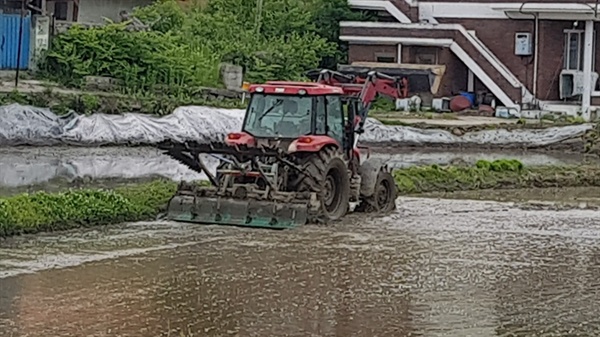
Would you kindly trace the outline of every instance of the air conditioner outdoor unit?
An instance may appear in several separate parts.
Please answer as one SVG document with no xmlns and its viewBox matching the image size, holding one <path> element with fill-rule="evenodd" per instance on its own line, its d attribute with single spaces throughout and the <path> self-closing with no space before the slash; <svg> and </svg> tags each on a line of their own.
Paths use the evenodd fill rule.
<svg viewBox="0 0 600 337">
<path fill-rule="evenodd" d="M 563 69 L 561 72 L 560 77 L 559 83 L 560 99 L 570 98 L 583 94 L 584 80 L 583 71 Z M 590 84 L 593 91 L 595 89 L 599 74 L 595 72 L 592 72 L 592 79 Z"/>
</svg>

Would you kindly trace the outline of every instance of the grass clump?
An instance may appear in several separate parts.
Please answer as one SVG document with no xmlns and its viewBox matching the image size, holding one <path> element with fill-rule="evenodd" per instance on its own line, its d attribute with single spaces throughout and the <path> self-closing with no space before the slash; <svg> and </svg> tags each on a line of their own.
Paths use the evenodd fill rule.
<svg viewBox="0 0 600 337">
<path fill-rule="evenodd" d="M 64 230 L 73 228 L 102 225 L 127 221 L 137 221 L 151 218 L 157 215 L 161 206 L 167 202 L 175 190 L 176 184 L 169 181 L 159 180 L 154 182 L 133 186 L 123 187 L 113 190 L 97 190 L 87 189 L 73 190 L 57 193 L 38 192 L 30 194 L 24 194 L 7 198 L 0 198 L 0 237 L 5 236 L 46 231 Z"/>
<path fill-rule="evenodd" d="M 433 165 L 421 167 L 412 167 L 394 171 L 394 177 L 401 194 L 404 193 L 417 193 L 435 191 L 451 191 L 469 189 L 490 188 L 506 175 L 506 172 L 500 172 L 492 171 L 492 164 L 489 162 L 480 161 L 476 167 L 443 166 Z"/>
<path fill-rule="evenodd" d="M 547 166 L 525 167 L 519 160 L 502 160 L 491 161 L 481 160 L 472 166 L 442 166 L 434 165 L 419 167 L 411 167 L 394 171 L 394 177 L 401 194 L 409 194 L 431 192 L 450 192 L 483 189 L 505 189 L 514 188 L 600 186 L 600 167 L 588 166 Z"/>
<path fill-rule="evenodd" d="M 490 161 L 482 160 L 477 161 L 475 166 L 480 169 L 487 171 L 501 172 L 510 171 L 517 172 L 523 170 L 524 166 L 520 161 L 516 160 L 510 160 L 505 159 L 501 160 Z"/>
</svg>

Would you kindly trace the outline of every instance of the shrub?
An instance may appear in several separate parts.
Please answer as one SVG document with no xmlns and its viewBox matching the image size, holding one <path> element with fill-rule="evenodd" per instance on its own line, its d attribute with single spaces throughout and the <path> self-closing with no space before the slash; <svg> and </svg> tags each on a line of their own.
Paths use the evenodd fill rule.
<svg viewBox="0 0 600 337">
<path fill-rule="evenodd" d="M 123 86 L 133 91 L 146 90 L 161 85 L 169 86 L 169 90 L 176 90 L 184 86 L 198 86 L 209 83 L 216 83 L 219 75 L 218 64 L 218 57 L 207 48 L 184 43 L 181 36 L 154 31 L 134 32 L 127 31 L 124 24 L 110 24 L 106 26 L 86 29 L 79 26 L 72 27 L 65 33 L 59 35 L 53 40 L 52 47 L 47 54 L 44 69 L 48 75 L 68 85 L 81 86 L 85 76 L 109 76 L 120 80 Z"/>
<path fill-rule="evenodd" d="M 243 66 L 246 71 L 246 79 L 252 81 L 263 81 L 269 79 L 300 79 L 306 70 L 327 63 L 334 63 L 343 58 L 343 48 L 338 39 L 339 21 L 367 17 L 363 14 L 352 12 L 345 0 L 322 1 L 318 0 L 264 0 L 262 11 L 258 14 L 255 2 L 243 0 L 211 0 L 207 6 L 194 5 L 183 8 L 174 0 L 160 0 L 151 5 L 134 10 L 134 17 L 145 23 L 151 29 L 147 31 L 128 31 L 126 23 L 110 23 L 105 26 L 87 29 L 76 25 L 55 38 L 45 60 L 44 71 L 46 75 L 67 85 L 80 86 L 85 75 L 108 76 L 121 80 L 123 87 L 136 92 L 162 85 L 163 90 L 181 92 L 185 88 L 201 86 L 219 86 L 219 62 L 230 62 Z"/>
<path fill-rule="evenodd" d="M 114 190 L 91 190 L 87 189 L 73 190 L 52 194 L 44 192 L 39 192 L 31 194 L 24 194 L 0 200 L 0 236 L 47 231 L 62 230 L 72 228 L 148 219 L 156 215 L 161 205 L 166 203 L 175 190 L 175 183 L 162 180 L 131 187 L 125 187 Z"/>
</svg>

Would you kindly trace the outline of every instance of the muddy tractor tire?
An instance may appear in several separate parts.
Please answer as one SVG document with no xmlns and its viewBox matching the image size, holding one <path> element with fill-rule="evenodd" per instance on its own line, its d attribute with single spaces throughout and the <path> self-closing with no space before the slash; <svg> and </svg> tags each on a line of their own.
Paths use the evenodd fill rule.
<svg viewBox="0 0 600 337">
<path fill-rule="evenodd" d="M 349 209 L 350 187 L 350 180 L 348 166 L 341 153 L 334 149 L 328 148 L 308 157 L 304 161 L 303 170 L 305 177 L 300 183 L 299 190 L 305 190 L 316 191 L 319 196 L 320 207 L 318 212 L 310 217 L 310 222 L 324 223 L 337 220 L 346 215 Z"/>
<path fill-rule="evenodd" d="M 372 163 L 367 163 L 361 167 L 360 172 L 362 180 L 360 202 L 356 207 L 354 212 L 383 213 L 389 213 L 396 209 L 396 201 L 398 194 L 397 186 L 393 177 L 386 166 L 382 166 Z"/>
</svg>

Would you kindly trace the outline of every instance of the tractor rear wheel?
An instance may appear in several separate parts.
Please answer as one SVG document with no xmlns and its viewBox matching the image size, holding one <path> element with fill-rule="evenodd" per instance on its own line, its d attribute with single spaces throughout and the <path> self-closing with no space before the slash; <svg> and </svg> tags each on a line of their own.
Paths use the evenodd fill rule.
<svg viewBox="0 0 600 337">
<path fill-rule="evenodd" d="M 376 183 L 373 195 L 369 197 L 363 197 L 354 211 L 361 212 L 375 212 L 388 213 L 396 209 L 395 201 L 397 197 L 397 189 L 392 174 L 382 169 L 378 174 Z"/>
<path fill-rule="evenodd" d="M 324 182 L 321 196 L 323 209 L 324 213 L 329 220 L 336 220 L 344 216 L 348 212 L 350 191 L 349 184 L 349 179 L 346 164 L 338 158 L 333 158 L 327 166 L 326 174 L 324 176 Z"/>
<path fill-rule="evenodd" d="M 300 182 L 298 186 L 298 191 L 306 190 L 317 192 L 319 196 L 320 208 L 318 212 L 312 217 L 311 221 L 322 222 L 327 222 L 331 220 L 337 220 L 344 216 L 348 211 L 349 207 L 350 189 L 348 166 L 341 153 L 333 149 L 324 149 L 318 153 L 307 157 L 302 165 L 305 176 Z"/>
</svg>

